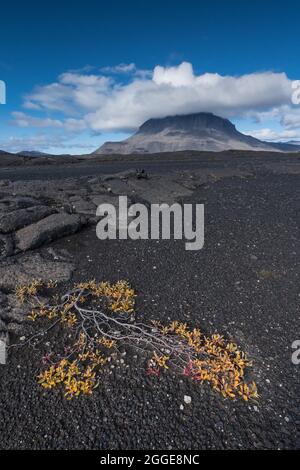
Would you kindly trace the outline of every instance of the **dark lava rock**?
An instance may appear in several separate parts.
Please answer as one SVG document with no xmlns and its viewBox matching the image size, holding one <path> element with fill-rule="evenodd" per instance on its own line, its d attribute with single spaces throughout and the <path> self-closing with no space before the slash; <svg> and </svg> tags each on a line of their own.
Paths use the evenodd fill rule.
<svg viewBox="0 0 300 470">
<path fill-rule="evenodd" d="M 73 214 L 53 214 L 43 219 L 38 222 L 20 230 L 16 234 L 16 246 L 19 250 L 24 251 L 36 248 L 42 245 L 67 235 L 75 233 L 80 229 L 83 224 L 83 220 L 79 215 Z"/>
<path fill-rule="evenodd" d="M 28 284 L 34 280 L 39 279 L 47 281 L 50 279 L 54 279 L 58 282 L 68 281 L 71 277 L 74 267 L 70 262 L 60 262 L 47 260 L 36 252 L 35 254 L 28 254 L 16 259 L 6 260 L 0 264 L 0 289 L 10 290 L 19 285 L 24 285 Z"/>
<path fill-rule="evenodd" d="M 14 248 L 13 243 L 11 236 L 7 235 L 1 235 L 0 233 L 0 259 L 6 258 L 8 256 L 12 255 L 13 253 Z"/>
<path fill-rule="evenodd" d="M 5 332 L 6 330 L 6 325 L 0 318 L 0 332 Z"/>
<path fill-rule="evenodd" d="M 52 208 L 45 206 L 34 206 L 24 209 L 20 209 L 10 212 L 4 214 L 0 216 L 0 232 L 5 233 L 9 233 L 34 223 L 46 217 L 55 212 Z"/>
<path fill-rule="evenodd" d="M 0 201 L 1 205 L 2 208 L 6 208 L 7 211 L 10 210 L 22 209 L 42 204 L 39 200 L 29 196 L 15 196 L 17 195 L 9 196 L 5 195 Z"/>
<path fill-rule="evenodd" d="M 7 305 L 0 310 L 0 318 L 7 322 L 14 322 L 20 324 L 26 321 L 28 315 L 29 315 L 31 308 L 32 308 L 30 304 L 21 304 L 17 298 L 15 294 L 9 294 L 6 298 Z"/>
</svg>

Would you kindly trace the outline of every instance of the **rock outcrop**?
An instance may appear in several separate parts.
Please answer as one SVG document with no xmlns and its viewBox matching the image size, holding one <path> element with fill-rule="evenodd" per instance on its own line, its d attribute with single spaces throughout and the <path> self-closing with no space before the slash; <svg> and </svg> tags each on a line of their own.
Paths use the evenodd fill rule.
<svg viewBox="0 0 300 470">
<path fill-rule="evenodd" d="M 2 214 L 0 217 L 0 233 L 4 233 L 4 234 L 12 232 L 34 223 L 54 213 L 55 211 L 54 209 L 46 206 L 35 206 L 25 209 L 20 209 L 6 213 Z"/>
<path fill-rule="evenodd" d="M 276 151 L 282 150 L 277 147 L 241 133 L 236 128 L 230 121 L 214 115 L 210 113 L 197 113 L 195 114 L 173 116 L 157 119 L 151 119 L 145 122 L 132 137 L 120 142 L 108 142 L 93 153 L 98 154 L 144 154 L 166 152 L 171 152 L 188 150 L 205 151 L 213 151 L 217 152 L 234 149 L 239 150 Z M 290 151 L 297 151 L 296 147 L 291 146 Z"/>
<path fill-rule="evenodd" d="M 77 232 L 83 223 L 83 218 L 76 214 L 53 214 L 35 223 L 17 231 L 15 236 L 16 240 L 16 248 L 21 251 L 25 251 L 36 248 L 55 239 Z"/>
<path fill-rule="evenodd" d="M 48 260 L 43 257 L 40 254 L 37 253 L 33 254 L 27 254 L 17 259 L 8 259 L 0 264 L 0 289 L 6 289 L 4 290 L 14 289 L 19 285 L 26 285 L 37 279 L 48 281 L 53 278 L 58 282 L 68 281 L 70 279 L 73 269 L 73 265 L 68 262 L 60 262 Z"/>
</svg>

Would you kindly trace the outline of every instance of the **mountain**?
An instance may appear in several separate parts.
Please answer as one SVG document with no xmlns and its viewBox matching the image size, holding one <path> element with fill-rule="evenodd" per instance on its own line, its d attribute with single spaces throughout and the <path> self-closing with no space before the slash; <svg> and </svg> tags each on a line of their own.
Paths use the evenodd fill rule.
<svg viewBox="0 0 300 470">
<path fill-rule="evenodd" d="M 17 165 L 24 161 L 24 158 L 22 157 L 6 151 L 0 150 L 0 167 L 4 167 L 13 165 Z"/>
<path fill-rule="evenodd" d="M 295 143 L 289 142 L 272 142 L 272 144 L 270 143 L 269 145 L 282 152 L 299 152 L 300 150 L 300 144 L 299 142 Z"/>
<path fill-rule="evenodd" d="M 198 113 L 194 114 L 169 116 L 164 118 L 150 119 L 143 124 L 134 135 L 123 141 L 119 142 L 107 142 L 94 152 L 94 154 L 130 154 L 135 153 L 140 154 L 181 151 L 185 150 L 212 151 L 218 152 L 228 150 L 273 151 L 297 151 L 296 146 L 289 144 L 281 144 L 287 148 L 280 148 L 280 144 L 273 144 L 261 141 L 250 136 L 245 135 L 238 131 L 234 125 L 228 120 L 217 116 L 211 113 Z"/>
<path fill-rule="evenodd" d="M 21 151 L 16 154 L 22 156 L 27 157 L 37 157 L 48 156 L 48 154 L 43 152 L 32 150 L 24 150 L 26 151 Z"/>
</svg>

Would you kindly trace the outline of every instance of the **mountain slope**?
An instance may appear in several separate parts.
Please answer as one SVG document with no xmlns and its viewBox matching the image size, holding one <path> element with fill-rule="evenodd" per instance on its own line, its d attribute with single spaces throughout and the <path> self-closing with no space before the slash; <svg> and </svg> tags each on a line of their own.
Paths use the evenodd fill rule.
<svg viewBox="0 0 300 470">
<path fill-rule="evenodd" d="M 17 153 L 16 155 L 18 155 L 26 157 L 40 157 L 46 156 L 50 155 L 44 152 L 32 150 L 25 150 Z"/>
<path fill-rule="evenodd" d="M 234 125 L 228 120 L 214 115 L 210 113 L 197 113 L 185 115 L 171 116 L 158 119 L 150 119 L 143 124 L 134 135 L 123 141 L 119 142 L 107 142 L 93 153 L 98 154 L 128 154 L 137 153 L 141 154 L 189 150 L 206 151 L 215 151 L 215 152 L 234 149 L 237 150 L 280 151 L 281 149 L 269 143 L 261 141 L 250 136 L 245 135 L 238 131 Z M 295 151 L 294 147 L 290 146 Z"/>
</svg>

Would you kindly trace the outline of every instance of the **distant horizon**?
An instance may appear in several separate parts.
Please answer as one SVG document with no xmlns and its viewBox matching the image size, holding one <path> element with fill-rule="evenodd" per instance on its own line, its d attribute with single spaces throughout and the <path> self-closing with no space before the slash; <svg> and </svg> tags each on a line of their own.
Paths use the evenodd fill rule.
<svg viewBox="0 0 300 470">
<path fill-rule="evenodd" d="M 163 120 L 170 118 L 193 116 L 204 114 L 202 115 L 211 115 L 215 117 L 223 119 L 228 121 L 235 126 L 238 131 L 241 132 L 234 124 L 230 119 L 219 116 L 212 112 L 201 111 L 201 112 L 188 113 L 182 114 L 167 115 L 163 117 L 155 118 L 150 118 L 139 126 L 136 131 L 134 131 L 128 136 L 130 137 L 134 135 L 143 125 L 150 121 Z M 82 155 L 86 155 L 94 153 L 99 147 L 98 147 L 91 151 L 92 152 L 74 153 L 65 152 L 59 153 L 53 153 L 42 151 L 37 150 L 33 148 L 20 150 L 16 152 L 9 152 L 7 149 L 7 153 L 17 154 L 16 155 L 24 153 L 24 154 L 28 153 L 43 155 L 58 155 L 56 156 L 71 155 L 78 156 Z M 289 140 L 291 141 L 274 141 L 268 143 L 272 144 L 284 144 L 284 143 L 294 145 L 300 144 L 300 140 L 296 141 Z M 107 141 L 108 143 L 119 142 L 114 140 L 110 141 Z M 246 136 L 251 136 L 251 134 L 242 133 Z M 191 149 L 186 149 L 186 151 L 194 151 Z M 261 142 L 269 142 L 267 141 L 261 140 Z M 3 151 L 0 147 L 0 152 Z"/>
<path fill-rule="evenodd" d="M 235 0 L 219 1 L 212 6 L 207 0 L 185 2 L 165 0 L 163 4 L 157 0 L 146 6 L 134 1 L 125 3 L 117 0 L 104 7 L 100 1 L 89 0 L 84 5 L 77 1 L 70 10 L 69 2 L 53 0 L 47 10 L 47 23 L 44 18 L 44 9 L 33 0 L 18 5 L 4 4 L 1 8 L 3 22 L 0 33 L 0 79 L 6 83 L 6 104 L 0 104 L 0 149 L 14 153 L 33 150 L 53 154 L 89 154 L 107 141 L 121 141 L 128 137 L 148 119 L 199 112 L 211 112 L 233 122 L 240 132 L 268 142 L 300 141 L 300 102 L 291 100 L 294 92 L 300 93 L 300 73 L 296 58 L 300 43 L 297 21 L 300 13 L 300 5 L 288 0 L 281 5 L 268 0 L 262 2 L 255 0 L 249 5 Z"/>
</svg>

